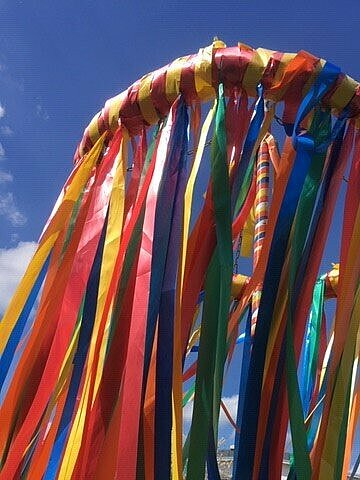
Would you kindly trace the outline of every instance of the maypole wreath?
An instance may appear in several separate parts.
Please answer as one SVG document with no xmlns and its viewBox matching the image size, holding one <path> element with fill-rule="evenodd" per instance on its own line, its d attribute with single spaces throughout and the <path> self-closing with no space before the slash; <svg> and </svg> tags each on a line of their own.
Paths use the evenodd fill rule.
<svg viewBox="0 0 360 480">
<path fill-rule="evenodd" d="M 0 324 L 0 479 L 56 479 L 183 480 L 220 479 L 217 450 L 220 408 L 224 410 L 236 434 L 232 479 L 280 479 L 287 436 L 292 450 L 289 479 L 345 479 L 350 466 L 360 408 L 358 359 L 360 343 L 360 122 L 360 85 L 335 66 L 304 51 L 294 54 L 244 46 L 227 47 L 216 38 L 212 45 L 146 75 L 108 102 L 89 124 L 76 151 L 73 168 L 39 240 L 38 247 Z M 342 242 L 335 267 L 325 276 L 319 273 L 340 188 L 346 188 L 343 216 L 337 228 Z M 227 369 L 240 358 L 237 380 L 238 398 L 237 415 L 234 419 L 222 399 Z M 184 429 L 182 409 L 189 401 L 194 402 L 190 428 Z M 333 319 L 326 316 L 325 299 L 336 298 Z"/>
</svg>

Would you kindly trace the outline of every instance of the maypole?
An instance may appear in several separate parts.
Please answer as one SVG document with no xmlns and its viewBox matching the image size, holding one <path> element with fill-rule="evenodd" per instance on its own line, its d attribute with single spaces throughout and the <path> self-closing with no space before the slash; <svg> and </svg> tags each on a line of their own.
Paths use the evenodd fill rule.
<svg viewBox="0 0 360 480">
<path fill-rule="evenodd" d="M 73 168 L 39 240 L 38 247 L 0 324 L 0 480 L 31 479 L 203 480 L 221 478 L 217 458 L 219 415 L 223 408 L 236 434 L 233 479 L 280 479 L 286 443 L 292 444 L 290 478 L 309 480 L 345 478 L 350 469 L 352 451 L 358 461 L 355 440 L 359 416 L 360 274 L 359 240 L 360 236 L 360 91 L 358 83 L 332 64 L 303 51 L 293 54 L 240 45 L 229 47 L 216 39 L 213 44 L 192 55 L 186 55 L 145 76 L 108 102 L 89 124 L 76 151 Z M 338 264 L 328 275 L 319 272 L 338 196 L 346 170 L 350 168 L 342 221 L 335 217 L 341 242 Z M 235 361 L 238 348 L 242 359 L 234 383 L 239 390 L 237 417 L 233 419 L 222 399 L 229 364 Z M 182 409 L 190 400 L 194 404 L 189 428 L 183 429 Z M 337 301 L 333 321 L 326 321 L 325 301 L 330 297 Z M 241 274 L 242 255 L 252 256 L 252 274 Z"/>
</svg>

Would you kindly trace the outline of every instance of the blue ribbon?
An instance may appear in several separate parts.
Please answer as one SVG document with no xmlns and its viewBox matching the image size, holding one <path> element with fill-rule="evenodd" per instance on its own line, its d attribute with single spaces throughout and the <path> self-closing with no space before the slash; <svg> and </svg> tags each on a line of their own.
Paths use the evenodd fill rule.
<svg viewBox="0 0 360 480">
<path fill-rule="evenodd" d="M 251 326 L 252 310 L 249 304 L 248 309 L 246 327 L 244 334 L 244 344 L 242 358 L 240 379 L 237 411 L 237 415 L 236 424 L 240 426 L 243 415 L 244 403 L 244 394 L 246 387 L 249 370 L 250 361 L 251 355 L 251 346 L 252 342 L 251 335 Z M 238 468 L 239 469 L 238 463 L 239 453 L 241 447 L 240 440 L 240 432 L 236 430 L 235 435 L 235 444 L 233 466 L 232 478 L 239 478 Z"/>
<path fill-rule="evenodd" d="M 172 137 L 171 147 L 168 151 L 169 159 L 169 169 L 167 178 L 164 178 L 164 182 L 156 212 L 158 224 L 156 229 L 164 234 L 162 246 L 156 246 L 156 264 L 159 260 L 158 253 L 162 248 L 165 262 L 164 269 L 158 274 L 162 274 L 160 289 L 161 294 L 159 308 L 157 353 L 156 366 L 155 439 L 155 478 L 171 478 L 171 441 L 172 419 L 172 385 L 173 363 L 173 339 L 175 304 L 175 294 L 181 233 L 181 221 L 183 210 L 183 201 L 186 184 L 186 156 L 188 140 L 187 132 L 188 118 L 185 102 L 181 99 L 175 128 Z"/>
<path fill-rule="evenodd" d="M 45 262 L 39 274 L 27 299 L 15 326 L 12 331 L 2 355 L 0 361 L 0 390 L 2 389 L 14 357 L 15 353 L 20 341 L 26 324 L 37 297 L 42 284 L 48 269 L 51 253 L 50 253 Z"/>
<path fill-rule="evenodd" d="M 159 190 L 157 207 L 155 219 L 155 231 L 153 243 L 153 251 L 157 253 L 152 258 L 149 303 L 145 348 L 144 371 L 144 379 L 146 380 L 150 363 L 153 341 L 155 333 L 156 322 L 160 306 L 161 289 L 163 280 L 166 260 L 166 255 L 170 232 L 173 199 L 167 199 L 165 189 L 168 188 L 167 181 L 170 166 L 168 159 L 164 166 L 162 177 L 162 183 Z M 172 156 L 182 154 L 176 151 L 182 144 L 177 143 L 185 132 L 185 136 L 186 140 L 184 148 L 187 148 L 187 128 L 188 120 L 186 106 L 181 98 L 175 114 L 174 124 L 174 130 L 170 137 L 168 145 L 168 152 L 172 152 Z"/>
<path fill-rule="evenodd" d="M 253 472 L 259 409 L 260 404 L 265 357 L 272 317 L 290 232 L 299 199 L 314 150 L 314 139 L 306 132 L 301 132 L 300 125 L 305 116 L 319 103 L 329 88 L 336 80 L 340 70 L 330 63 L 326 63 L 313 86 L 303 100 L 299 108 L 294 126 L 293 143 L 294 147 L 297 151 L 293 169 L 290 175 L 275 228 L 269 255 L 269 260 L 265 274 L 254 339 L 244 403 L 244 410 L 241 423 L 240 442 L 242 446 L 239 452 L 238 463 L 238 478 L 251 480 Z"/>
</svg>

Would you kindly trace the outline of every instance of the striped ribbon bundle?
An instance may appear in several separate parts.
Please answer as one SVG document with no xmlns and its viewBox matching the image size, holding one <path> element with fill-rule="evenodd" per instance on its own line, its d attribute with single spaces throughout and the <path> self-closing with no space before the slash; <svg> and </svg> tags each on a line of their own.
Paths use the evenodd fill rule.
<svg viewBox="0 0 360 480">
<path fill-rule="evenodd" d="M 220 408 L 224 409 L 235 431 L 233 479 L 280 479 L 288 426 L 292 450 L 289 479 L 344 479 L 349 469 L 360 407 L 358 357 L 360 342 L 359 244 L 360 232 L 360 90 L 357 83 L 331 64 L 304 52 L 291 55 L 242 45 L 228 48 L 218 40 L 197 54 L 183 57 L 139 80 L 126 91 L 108 102 L 87 128 L 75 156 L 75 164 L 41 236 L 38 248 L 0 324 L 1 378 L 0 479 L 57 479 L 186 480 L 220 479 L 217 452 Z M 339 263 L 328 275 L 318 276 L 342 180 L 349 167 L 342 221 Z M 235 420 L 222 401 L 225 374 L 240 348 L 241 363 L 238 367 L 239 400 Z M 251 276 L 235 275 L 239 254 L 254 256 Z M 285 127 L 281 153 L 271 131 L 275 119 Z M 191 399 L 194 403 L 190 429 L 184 431 L 182 409 Z M 325 298 L 337 298 L 334 319 L 326 318 Z M 214 101 L 205 117 L 202 113 L 209 101 Z M 276 112 L 277 104 L 283 106 L 281 119 Z"/>
</svg>

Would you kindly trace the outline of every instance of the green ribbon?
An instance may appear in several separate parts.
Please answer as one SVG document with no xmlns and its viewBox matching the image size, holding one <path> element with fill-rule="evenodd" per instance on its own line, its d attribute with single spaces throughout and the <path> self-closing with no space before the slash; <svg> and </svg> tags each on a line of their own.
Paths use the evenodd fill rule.
<svg viewBox="0 0 360 480">
<path fill-rule="evenodd" d="M 205 463 L 208 447 L 209 429 L 213 423 L 216 446 L 217 426 L 220 406 L 224 366 L 227 350 L 227 335 L 228 315 L 230 303 L 232 270 L 231 207 L 229 177 L 226 150 L 225 103 L 223 86 L 219 84 L 219 97 L 215 119 L 215 129 L 212 143 L 211 160 L 212 193 L 215 218 L 217 244 L 206 274 L 205 285 L 205 296 L 202 319 L 195 389 L 194 408 L 190 433 L 187 472 L 187 480 L 200 480 L 205 478 Z"/>
<path fill-rule="evenodd" d="M 311 162 L 300 197 L 293 228 L 290 258 L 289 287 L 289 305 L 286 332 L 286 374 L 288 397 L 290 425 L 293 447 L 294 461 L 298 480 L 309 480 L 311 476 L 311 468 L 307 440 L 307 433 L 304 421 L 304 415 L 300 393 L 297 372 L 297 365 L 294 348 L 293 319 L 298 292 L 295 292 L 295 283 L 312 216 L 321 179 L 321 175 L 326 157 L 326 152 L 313 154 Z M 320 145 L 329 138 L 331 125 L 331 113 L 316 109 L 309 133 L 314 139 L 316 145 Z"/>
</svg>

